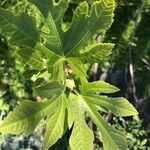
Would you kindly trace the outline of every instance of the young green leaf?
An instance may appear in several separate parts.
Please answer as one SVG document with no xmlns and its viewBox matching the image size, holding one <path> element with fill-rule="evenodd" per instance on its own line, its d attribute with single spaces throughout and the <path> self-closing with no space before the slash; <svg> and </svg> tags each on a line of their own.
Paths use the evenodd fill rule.
<svg viewBox="0 0 150 150">
<path fill-rule="evenodd" d="M 98 105 L 108 109 L 112 111 L 112 113 L 118 116 L 130 116 L 137 115 L 138 113 L 134 107 L 133 108 L 132 104 L 129 103 L 127 99 L 126 101 L 126 99 L 121 97 L 115 98 L 110 98 L 106 96 L 103 96 L 94 95 L 90 96 L 84 96 L 84 99 L 90 103 Z"/>
<path fill-rule="evenodd" d="M 127 143 L 125 136 L 123 133 L 113 128 L 105 122 L 99 113 L 98 114 L 97 108 L 93 107 L 95 106 L 86 102 L 87 109 L 92 119 L 99 129 L 102 137 L 103 145 L 104 149 L 107 150 L 128 150 Z"/>
<path fill-rule="evenodd" d="M 60 104 L 58 107 L 57 105 L 58 109 L 53 116 L 48 119 L 47 121 L 46 128 L 46 132 L 44 138 L 43 145 L 43 149 L 45 150 L 47 149 L 57 142 L 58 139 L 61 138 L 64 132 L 64 124 L 66 111 L 64 110 L 66 110 L 66 106 L 64 96 L 66 96 L 62 94 L 59 98 Z"/>
<path fill-rule="evenodd" d="M 120 90 L 116 87 L 112 85 L 110 85 L 110 84 L 103 81 L 95 81 L 90 83 L 85 79 L 87 78 L 81 78 L 81 83 L 80 90 L 83 96 L 84 95 L 90 94 L 95 92 L 104 93 L 114 93 L 118 91 Z"/>
<path fill-rule="evenodd" d="M 0 127 L 0 132 L 4 134 L 19 134 L 23 132 L 26 135 L 28 135 L 32 133 L 40 121 L 46 117 L 47 116 L 51 116 L 57 109 L 58 102 L 57 101 L 57 97 L 53 98 L 49 101 L 38 103 L 40 102 L 35 102 L 28 100 L 23 101 L 21 105 L 16 107 L 13 111 L 14 112 L 9 113 L 9 114 L 4 121 L 1 122 Z"/>
<path fill-rule="evenodd" d="M 84 117 L 85 110 L 83 106 L 82 107 L 82 102 L 80 98 L 76 96 L 72 98 L 73 104 L 74 123 L 73 130 L 69 141 L 71 149 L 72 150 L 78 150 L 76 149 L 83 150 L 89 150 L 93 149 L 93 143 L 94 137 L 92 132 L 87 125 L 85 121 L 85 115 Z"/>
</svg>

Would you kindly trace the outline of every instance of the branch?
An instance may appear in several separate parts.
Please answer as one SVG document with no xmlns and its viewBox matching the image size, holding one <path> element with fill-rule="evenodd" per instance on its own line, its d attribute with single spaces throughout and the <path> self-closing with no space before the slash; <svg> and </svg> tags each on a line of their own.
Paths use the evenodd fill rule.
<svg viewBox="0 0 150 150">
<path fill-rule="evenodd" d="M 132 33 L 130 41 L 128 45 L 129 53 L 129 70 L 131 78 L 131 82 L 133 91 L 131 92 L 133 92 L 133 96 L 135 100 L 136 104 L 138 101 L 138 100 L 136 96 L 136 91 L 135 82 L 134 69 L 132 57 L 132 43 L 134 42 L 134 38 L 140 22 L 141 21 L 142 13 L 144 6 L 144 0 L 141 0 L 141 4 L 139 8 L 138 7 L 138 11 L 136 19 L 134 25 L 134 29 Z"/>
</svg>

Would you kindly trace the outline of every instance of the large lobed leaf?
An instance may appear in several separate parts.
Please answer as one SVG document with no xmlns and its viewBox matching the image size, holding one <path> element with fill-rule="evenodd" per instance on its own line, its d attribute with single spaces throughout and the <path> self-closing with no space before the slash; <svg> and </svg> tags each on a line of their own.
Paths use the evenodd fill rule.
<svg viewBox="0 0 150 150">
<path fill-rule="evenodd" d="M 104 93 L 114 93 L 120 90 L 116 87 L 112 85 L 110 85 L 110 84 L 103 81 L 97 81 L 89 83 L 86 79 L 87 78 L 81 78 L 81 82 L 80 91 L 82 94 L 82 95 L 86 94 L 85 95 L 90 93 L 90 94 L 95 92 Z"/>
<path fill-rule="evenodd" d="M 92 105 L 88 103 L 86 103 L 87 105 L 87 109 L 89 113 L 89 114 L 99 129 L 102 137 L 103 146 L 105 150 L 128 150 L 127 142 L 124 134 L 121 132 L 115 129 L 106 123 L 98 112 L 94 105 Z"/>
<path fill-rule="evenodd" d="M 73 149 L 75 150 L 79 148 L 80 149 L 87 149 L 91 150 L 92 148 L 92 144 L 90 144 L 89 137 L 91 141 L 93 138 L 93 136 L 90 132 L 89 128 L 88 128 L 84 119 L 84 115 L 85 111 L 87 111 L 89 115 L 96 125 L 100 131 L 101 136 L 103 144 L 105 150 L 111 150 L 109 149 L 116 150 L 128 150 L 127 143 L 127 141 L 124 134 L 121 132 L 115 129 L 105 122 L 104 120 L 98 112 L 99 110 L 96 104 L 91 102 L 87 97 L 80 95 L 72 95 L 71 98 L 73 102 L 72 108 L 74 113 L 74 125 L 70 140 L 71 149 Z"/>
<path fill-rule="evenodd" d="M 38 0 L 37 1 L 33 0 L 28 0 L 32 3 L 37 6 L 45 18 L 46 21 L 45 21 L 48 26 L 50 31 L 46 37 L 46 42 L 44 45 L 49 49 L 55 53 L 59 55 L 64 55 L 68 57 L 68 56 L 79 57 L 87 56 L 88 57 L 84 59 L 84 62 L 95 61 L 100 61 L 106 57 L 107 57 L 113 47 L 114 46 L 110 44 L 106 44 L 96 45 L 96 42 L 91 48 L 87 49 L 89 53 L 81 54 L 80 55 L 79 50 L 85 46 L 87 42 L 93 35 L 97 34 L 99 30 L 103 31 L 108 29 L 110 26 L 112 22 L 114 7 L 114 1 L 112 0 L 103 0 L 99 2 L 94 2 L 91 9 L 89 13 L 89 8 L 87 3 L 83 2 L 75 11 L 72 23 L 70 27 L 67 31 L 64 32 L 61 27 L 61 22 L 64 14 L 68 6 L 68 0 L 60 0 L 57 4 L 53 1 L 45 0 L 44 1 Z M 73 56 L 69 54 L 73 52 Z M 76 44 L 76 46 L 75 47 L 72 45 Z M 96 54 L 91 52 L 96 52 Z M 89 16 L 88 13 L 90 14 Z"/>
<path fill-rule="evenodd" d="M 79 107 L 86 109 L 89 115 L 94 122 L 96 124 L 100 131 L 104 148 L 106 150 L 111 150 L 109 149 L 116 150 L 122 150 L 122 149 L 126 150 L 128 149 L 127 144 L 127 142 L 124 134 L 117 130 L 113 128 L 105 122 L 99 113 L 99 110 L 103 109 L 104 108 L 108 110 L 109 110 L 113 111 L 111 112 L 118 116 L 130 116 L 138 114 L 134 107 L 125 99 L 123 98 L 110 98 L 106 96 L 104 96 L 96 95 L 96 92 L 105 93 L 105 92 L 112 93 L 118 91 L 118 88 L 104 82 L 97 81 L 89 83 L 85 78 L 81 78 L 81 84 L 80 88 L 82 95 L 78 95 L 78 97 L 81 101 L 81 104 L 83 104 Z M 99 108 L 100 105 L 100 109 Z"/>
<path fill-rule="evenodd" d="M 112 111 L 115 115 L 120 116 L 128 116 L 137 115 L 138 113 L 134 107 L 124 98 L 120 97 L 116 98 L 111 98 L 106 96 L 96 95 L 96 92 L 105 93 L 113 93 L 118 91 L 118 87 L 117 89 L 116 87 L 104 82 L 105 81 L 96 81 L 89 83 L 85 78 L 81 78 L 81 84 L 80 88 L 82 95 L 83 99 L 88 102 L 95 105 L 105 108 Z"/>
<path fill-rule="evenodd" d="M 65 32 L 64 37 L 64 44 L 65 54 L 71 56 L 72 56 L 76 55 L 81 47 L 85 46 L 88 40 L 100 31 L 106 31 L 110 26 L 112 24 L 113 18 L 114 4 L 115 6 L 114 0 L 103 0 L 94 2 L 91 8 L 90 13 L 89 10 L 88 3 L 84 2 L 78 7 L 74 13 L 73 20 L 71 25 L 69 29 Z"/>
<path fill-rule="evenodd" d="M 110 98 L 106 96 L 98 96 L 94 95 L 96 96 L 85 96 L 84 98 L 90 103 L 95 104 L 99 106 L 101 106 L 110 110 L 111 110 L 112 113 L 118 116 L 130 116 L 137 115 L 138 113 L 134 107 L 133 108 L 132 104 L 129 103 L 127 99 L 126 101 L 126 99 L 121 97 L 115 98 Z"/>
<path fill-rule="evenodd" d="M 76 67 L 76 64 L 91 62 L 97 62 L 101 61 L 107 57 L 114 45 L 108 44 L 96 44 L 96 41 L 89 47 L 85 44 L 96 34 L 100 31 L 106 31 L 110 26 L 112 22 L 113 18 L 114 4 L 114 0 L 103 0 L 94 2 L 90 9 L 86 2 L 81 3 L 74 13 L 72 22 L 69 28 L 65 32 L 62 28 L 62 22 L 64 14 L 68 6 L 69 2 L 68 0 L 61 0 L 57 3 L 53 0 L 28 0 L 33 4 L 39 9 L 45 19 L 44 24 L 49 28 L 49 32 L 45 34 L 44 38 L 44 42 L 39 41 L 41 35 L 38 33 L 33 20 L 30 16 L 23 12 L 21 15 L 16 16 L 10 12 L 1 8 L 0 10 L 1 20 L 0 25 L 1 31 L 5 36 L 9 35 L 11 38 L 12 44 L 19 46 L 24 46 L 32 48 L 31 51 L 27 49 L 23 49 L 17 53 L 34 69 L 41 70 L 48 67 L 51 71 L 52 77 L 56 76 L 53 74 L 58 73 L 56 80 L 61 80 L 59 76 L 63 72 L 59 73 L 61 66 L 63 69 L 63 65 L 59 65 L 60 59 L 62 64 L 67 60 L 70 64 L 73 70 L 81 76 L 86 76 L 85 69 L 80 67 Z M 82 49 L 86 49 L 87 52 L 81 53 Z"/>
</svg>

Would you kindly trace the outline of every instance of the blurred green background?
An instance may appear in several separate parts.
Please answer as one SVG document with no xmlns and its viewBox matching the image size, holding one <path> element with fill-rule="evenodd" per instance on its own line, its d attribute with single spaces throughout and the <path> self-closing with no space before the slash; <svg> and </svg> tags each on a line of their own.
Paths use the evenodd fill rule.
<svg viewBox="0 0 150 150">
<path fill-rule="evenodd" d="M 107 61 L 99 64 L 94 75 L 92 65 L 88 68 L 89 78 L 91 80 L 104 80 L 119 87 L 122 90 L 117 95 L 126 97 L 139 111 L 139 116 L 124 118 L 115 117 L 110 114 L 106 117 L 111 124 L 117 128 L 126 132 L 126 136 L 128 140 L 129 150 L 150 150 L 150 0 L 116 0 L 116 6 L 114 22 L 112 26 L 107 33 L 103 33 L 102 37 L 101 37 L 104 42 L 111 42 L 116 44 L 110 57 Z M 32 81 L 23 79 L 22 73 L 29 68 L 19 57 L 16 53 L 16 47 L 14 47 L 7 42 L 5 37 L 0 34 L 0 117 L 2 119 L 18 104 L 24 99 L 34 100 L 32 93 Z M 41 150 L 42 130 L 28 137 L 7 135 L 7 136 L 0 135 L 0 149 L 5 150 Z M 8 9 L 12 11 L 16 14 L 20 12 L 25 11 L 30 14 L 32 12 L 36 19 L 39 20 L 39 15 L 33 6 L 26 1 L 28 0 L 0 0 L 0 7 Z M 74 9 L 84 0 L 72 0 L 64 17 L 64 23 L 68 24 L 71 22 Z M 69 132 L 50 149 L 55 150 L 66 150 L 68 146 L 68 139 L 71 131 L 67 131 Z M 99 141 L 100 133 L 94 126 L 93 128 L 96 138 L 94 144 L 94 150 L 102 150 L 102 145 Z M 94 0 L 86 0 L 90 5 Z M 130 76 L 132 71 L 134 72 L 134 76 Z"/>
</svg>

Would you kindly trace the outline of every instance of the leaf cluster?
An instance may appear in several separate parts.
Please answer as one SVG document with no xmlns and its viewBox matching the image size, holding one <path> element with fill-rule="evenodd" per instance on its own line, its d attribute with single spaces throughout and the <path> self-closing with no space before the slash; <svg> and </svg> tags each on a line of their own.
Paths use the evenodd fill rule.
<svg viewBox="0 0 150 150">
<path fill-rule="evenodd" d="M 99 111 L 108 112 L 110 111 L 117 116 L 130 116 L 138 114 L 133 106 L 124 98 L 112 98 L 99 94 L 104 94 L 117 92 L 118 88 L 102 81 L 98 81 L 89 83 L 86 78 L 86 71 L 84 67 L 85 64 L 90 63 L 100 62 L 105 60 L 111 52 L 114 45 L 110 43 L 97 43 L 94 38 L 95 35 L 100 32 L 106 32 L 112 24 L 113 20 L 115 4 L 114 0 L 108 0 L 94 1 L 90 8 L 86 2 L 82 2 L 75 11 L 73 17 L 72 22 L 68 27 L 64 27 L 63 22 L 63 17 L 69 4 L 69 0 L 61 0 L 57 2 L 49 0 L 30 0 L 28 1 L 38 8 L 43 18 L 43 25 L 39 30 L 36 26 L 34 19 L 24 12 L 16 16 L 11 12 L 0 7 L 0 30 L 3 35 L 7 36 L 8 40 L 11 44 L 20 48 L 17 53 L 32 69 L 28 72 L 24 73 L 28 79 L 31 78 L 35 80 L 34 95 L 42 98 L 42 102 L 35 102 L 28 100 L 23 101 L 21 105 L 15 108 L 0 125 L 0 131 L 4 134 L 18 134 L 23 133 L 27 135 L 31 134 L 43 119 L 45 122 L 46 130 L 43 143 L 43 149 L 47 149 L 56 143 L 58 139 L 62 137 L 68 128 L 73 130 L 69 141 L 71 149 L 76 150 L 78 149 L 89 150 L 93 149 L 93 143 L 94 137 L 92 131 L 88 126 L 85 119 L 85 113 L 87 113 L 97 126 L 101 133 L 104 149 L 108 150 L 112 149 L 117 150 L 127 149 L 126 140 L 124 134 L 108 125 L 99 113 Z M 74 73 L 80 82 L 79 87 L 77 85 L 72 79 L 72 74 Z"/>
</svg>

